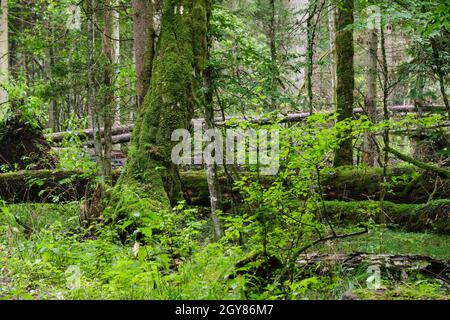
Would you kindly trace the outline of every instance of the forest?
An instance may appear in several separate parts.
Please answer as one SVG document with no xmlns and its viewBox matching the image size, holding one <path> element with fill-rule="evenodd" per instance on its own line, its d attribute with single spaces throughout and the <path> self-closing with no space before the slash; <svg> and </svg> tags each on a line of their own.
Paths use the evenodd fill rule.
<svg viewBox="0 0 450 320">
<path fill-rule="evenodd" d="M 450 1 L 444 0 L 0 0 L 0 300 L 449 300 L 450 288 Z"/>
</svg>

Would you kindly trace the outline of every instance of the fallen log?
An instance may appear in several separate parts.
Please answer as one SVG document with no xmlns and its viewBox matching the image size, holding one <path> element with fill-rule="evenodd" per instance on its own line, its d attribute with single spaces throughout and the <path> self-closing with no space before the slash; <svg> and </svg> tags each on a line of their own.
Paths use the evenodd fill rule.
<svg viewBox="0 0 450 320">
<path fill-rule="evenodd" d="M 382 210 L 379 202 L 371 201 L 353 201 L 349 202 L 339 201 L 324 201 L 325 216 L 329 218 L 334 224 L 345 224 L 349 223 L 354 224 L 368 221 L 371 217 L 377 223 L 382 223 L 384 220 L 388 225 L 408 231 L 412 232 L 425 231 L 431 231 L 446 234 L 450 234 L 450 199 L 433 200 L 426 204 L 399 204 L 386 201 L 383 202 Z"/>
<path fill-rule="evenodd" d="M 113 135 L 111 139 L 112 144 L 120 144 L 127 143 L 131 141 L 131 133 L 122 133 L 124 134 Z M 82 144 L 90 148 L 93 148 L 94 146 L 94 142 L 90 140 L 89 142 Z M 104 139 L 101 139 L 101 143 L 104 144 Z"/>
<path fill-rule="evenodd" d="M 387 174 L 386 181 L 388 185 L 388 192 L 385 196 L 384 200 L 400 203 L 423 203 L 428 201 L 432 194 L 434 199 L 441 199 L 450 198 L 450 180 L 437 177 L 434 173 L 422 172 L 417 168 L 413 166 L 400 166 L 387 169 Z M 357 168 L 351 167 L 343 167 L 332 169 L 323 174 L 323 188 L 326 198 L 330 200 L 356 201 L 370 200 L 368 199 L 378 200 L 382 190 L 383 178 L 383 169 L 378 167 Z"/>
<path fill-rule="evenodd" d="M 420 168 L 428 171 L 435 172 L 445 178 L 450 178 L 450 170 L 431 164 L 420 161 L 412 157 L 398 151 L 390 147 L 386 147 L 386 150 L 390 153 L 394 155 L 399 159 L 406 162 L 414 165 Z"/>
<path fill-rule="evenodd" d="M 298 267 L 309 268 L 320 274 L 328 274 L 334 271 L 335 266 L 347 268 L 354 268 L 362 265 L 377 266 L 382 270 L 399 271 L 410 270 L 414 271 L 443 280 L 448 281 L 450 272 L 450 261 L 443 261 L 434 259 L 426 256 L 410 255 L 380 254 L 369 254 L 359 253 L 345 254 L 341 253 L 333 254 L 324 254 L 311 253 L 307 254 L 302 254 L 296 263 Z"/>
<path fill-rule="evenodd" d="M 324 201 L 324 208 L 320 206 L 320 214 L 329 217 L 333 223 L 338 224 L 366 222 L 371 216 L 375 222 L 380 223 L 384 215 L 387 224 L 409 231 L 432 231 L 446 234 L 450 234 L 450 221 L 449 217 L 450 207 L 450 189 L 447 184 L 447 188 L 435 193 L 436 199 L 426 204 L 395 203 L 388 201 L 383 201 L 383 212 L 378 201 Z M 95 184 L 95 175 L 76 171 L 46 170 L 34 170 L 0 174 L 0 199 L 10 203 L 59 203 L 82 200 L 88 189 Z M 187 171 L 181 172 L 182 184 L 186 200 L 193 205 L 209 207 L 210 203 L 207 182 L 203 171 Z M 231 200 L 240 198 L 238 191 L 229 189 L 225 176 L 219 176 L 220 182 L 222 186 L 224 202 L 226 206 Z M 353 185 L 347 184 L 347 192 L 353 188 L 358 188 L 360 182 L 354 180 Z M 114 181 L 118 178 L 120 171 L 114 171 Z M 424 189 L 414 190 L 413 194 L 418 195 Z M 395 198 L 396 194 L 389 194 L 389 198 Z M 405 199 L 402 194 L 397 199 Z M 329 187 L 325 182 L 325 189 Z M 432 182 L 428 186 L 432 188 Z M 439 196 L 445 198 L 439 200 Z"/>
<path fill-rule="evenodd" d="M 112 135 L 112 144 L 118 144 L 127 143 L 131 141 L 131 132 L 127 133 L 120 134 L 114 135 Z M 408 128 L 410 129 L 400 130 L 394 130 L 390 131 L 393 135 L 397 134 L 398 135 L 412 135 L 416 134 L 417 130 L 417 128 Z M 450 127 L 450 122 L 446 122 L 443 124 L 427 127 L 426 130 L 433 130 L 443 128 Z M 93 141 L 91 140 L 90 139 L 89 143 L 84 144 L 89 147 L 93 147 L 94 145 Z M 269 122 L 267 121 L 261 124 L 267 123 Z M 102 143 L 103 145 L 104 141 L 102 138 Z M 380 134 L 382 133 L 376 133 L 376 135 Z M 426 129 L 422 129 L 423 132 Z"/>
<path fill-rule="evenodd" d="M 63 195 L 58 201 L 77 201 L 83 197 L 86 186 L 94 180 L 94 176 L 85 172 L 77 171 L 49 170 L 29 170 L 0 174 L 0 198 L 8 202 L 16 203 L 25 202 L 53 202 L 51 195 L 57 196 L 60 191 Z M 383 173 L 381 168 L 359 168 L 343 167 L 329 170 L 322 177 L 322 188 L 326 199 L 333 200 L 351 201 L 378 200 L 383 179 Z M 440 179 L 426 173 L 419 173 L 415 167 L 409 166 L 389 169 L 387 179 L 392 184 L 391 191 L 386 194 L 385 200 L 400 203 L 426 203 L 432 193 L 434 199 L 445 199 L 450 198 L 450 179 Z M 208 187 L 205 174 L 203 170 L 180 171 L 182 185 L 186 198 L 191 204 L 210 206 Z M 229 200 L 239 195 L 239 191 L 231 188 L 226 178 L 222 173 L 219 177 L 225 200 Z M 114 177 L 117 178 L 120 172 L 114 170 Z M 267 177 L 267 185 L 271 182 L 272 177 Z"/>
</svg>

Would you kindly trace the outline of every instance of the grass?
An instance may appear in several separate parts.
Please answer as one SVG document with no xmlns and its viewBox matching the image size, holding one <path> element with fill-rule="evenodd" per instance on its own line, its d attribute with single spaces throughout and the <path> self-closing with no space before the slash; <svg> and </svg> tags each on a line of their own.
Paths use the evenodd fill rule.
<svg viewBox="0 0 450 320">
<path fill-rule="evenodd" d="M 383 275 L 382 283 L 385 289 L 375 291 L 367 289 L 366 281 L 368 276 L 365 268 L 350 270 L 337 269 L 333 276 L 306 275 L 291 284 L 291 292 L 288 298 L 274 288 L 265 288 L 263 293 L 254 293 L 249 295 L 246 291 L 248 279 L 242 276 L 232 277 L 236 263 L 247 254 L 237 247 L 215 243 L 203 243 L 184 260 L 180 264 L 176 271 L 167 267 L 167 262 L 134 256 L 131 248 L 112 241 L 107 233 L 89 241 L 84 240 L 78 230 L 78 202 L 63 205 L 43 204 L 27 204 L 0 206 L 0 298 L 15 299 L 245 299 L 275 299 L 279 298 L 300 299 L 340 299 L 349 292 L 356 297 L 363 299 L 448 299 L 448 288 L 436 279 L 427 279 L 410 272 L 406 280 Z M 450 260 L 449 236 L 426 233 L 412 233 L 373 227 L 369 234 L 317 246 L 310 250 L 330 253 L 343 252 L 387 253 L 424 255 L 443 260 Z M 80 268 L 80 288 L 72 289 L 68 288 L 68 271 L 72 265 Z M 15 222 L 14 216 L 32 227 L 33 233 L 26 235 L 23 228 Z M 339 233 L 355 230 L 341 229 Z"/>
</svg>

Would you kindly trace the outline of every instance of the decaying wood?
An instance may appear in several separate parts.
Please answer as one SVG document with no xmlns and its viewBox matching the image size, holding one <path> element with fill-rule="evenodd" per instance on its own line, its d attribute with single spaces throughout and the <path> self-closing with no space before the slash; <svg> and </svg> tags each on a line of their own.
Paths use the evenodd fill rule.
<svg viewBox="0 0 450 320">
<path fill-rule="evenodd" d="M 29 170 L 0 174 L 0 197 L 9 202 L 53 202 L 55 196 L 59 195 L 59 199 L 55 202 L 64 201 L 75 201 L 83 198 L 86 185 L 94 180 L 94 176 L 81 171 L 49 170 Z M 326 199 L 348 201 L 357 200 L 362 201 L 370 199 L 377 200 L 381 189 L 382 177 L 382 168 L 343 168 L 334 170 L 323 177 L 322 188 Z M 430 195 L 434 191 L 433 199 L 445 199 L 450 198 L 450 179 L 440 179 L 436 185 L 436 177 L 425 173 L 412 176 L 418 170 L 414 167 L 400 167 L 388 169 L 388 182 L 397 181 L 392 187 L 392 192 L 386 194 L 385 200 L 402 203 L 420 203 L 427 202 Z M 205 172 L 197 170 L 180 171 L 184 193 L 189 202 L 194 204 L 208 206 L 210 205 L 209 192 Z M 238 195 L 238 191 L 231 190 L 224 174 L 218 176 L 222 189 L 224 202 L 232 200 L 233 196 Z M 120 171 L 114 171 L 113 180 L 119 176 Z M 267 177 L 267 184 L 271 182 L 272 177 Z"/>
<path fill-rule="evenodd" d="M 394 155 L 401 160 L 414 165 L 418 167 L 419 168 L 429 171 L 434 172 L 446 178 L 450 178 L 450 170 L 427 163 L 418 160 L 414 158 L 400 152 L 390 147 L 386 148 L 388 152 Z"/>
<path fill-rule="evenodd" d="M 302 254 L 296 262 L 297 266 L 314 268 L 315 272 L 321 274 L 325 274 L 331 272 L 334 266 L 340 265 L 340 267 L 353 268 L 365 264 L 369 266 L 379 266 L 381 269 L 398 271 L 405 270 L 414 270 L 430 276 L 439 278 L 443 280 L 449 281 L 450 268 L 450 261 L 443 261 L 434 259 L 426 256 L 410 255 L 378 254 L 370 254 L 358 253 L 346 254 L 342 253 L 332 254 L 325 254 L 309 253 L 307 254 Z"/>
<path fill-rule="evenodd" d="M 1 124 L 0 129 L 0 166 L 5 166 L 17 170 L 29 168 L 36 169 L 49 169 L 54 167 L 56 163 L 56 159 L 50 153 L 51 149 L 50 146 L 42 134 L 41 130 L 32 126 L 31 124 L 22 120 L 20 116 L 15 116 Z"/>
<path fill-rule="evenodd" d="M 101 215 L 102 211 L 101 201 L 102 199 L 102 188 L 101 184 L 97 184 L 92 193 L 91 187 L 87 186 L 83 202 L 80 208 L 80 222 L 83 227 L 88 228 L 98 221 Z"/>
<path fill-rule="evenodd" d="M 430 231 L 445 234 L 450 234 L 450 199 L 441 199 L 422 204 L 399 204 L 387 201 L 383 201 L 383 206 L 381 206 L 379 201 L 325 201 L 323 206 L 320 210 L 321 215 L 326 217 L 336 225 L 366 223 L 369 217 L 377 223 L 384 223 L 409 232 Z"/>
</svg>

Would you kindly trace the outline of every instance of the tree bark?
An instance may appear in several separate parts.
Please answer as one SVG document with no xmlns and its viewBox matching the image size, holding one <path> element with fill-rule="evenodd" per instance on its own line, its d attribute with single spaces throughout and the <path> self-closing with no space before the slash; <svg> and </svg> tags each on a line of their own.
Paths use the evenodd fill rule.
<svg viewBox="0 0 450 320">
<path fill-rule="evenodd" d="M 1 0 L 0 7 L 0 85 L 8 81 L 9 71 L 9 52 L 8 29 L 8 0 Z M 0 106 L 8 101 L 8 93 L 2 88 L 0 88 Z"/>
<path fill-rule="evenodd" d="M 369 22 L 367 33 L 367 55 L 366 78 L 365 106 L 365 110 L 369 119 L 372 123 L 376 123 L 378 121 L 377 114 L 377 78 L 378 54 L 377 56 L 378 43 L 377 26 Z M 370 132 L 366 132 L 364 137 L 363 156 L 363 161 L 370 166 L 374 166 L 378 155 L 376 145 L 374 139 L 376 138 Z M 369 16 L 374 13 L 369 7 L 368 12 Z"/>
<path fill-rule="evenodd" d="M 344 121 L 352 118 L 354 98 L 353 94 L 354 88 L 354 75 L 353 58 L 354 54 L 353 35 L 352 25 L 354 20 L 353 16 L 354 4 L 354 0 L 344 0 L 337 6 L 336 25 L 336 77 L 336 99 L 335 104 L 338 115 L 337 120 Z M 353 147 L 351 138 L 346 137 L 347 133 L 343 132 L 340 138 L 342 139 L 335 153 L 334 166 L 353 165 Z"/>
<path fill-rule="evenodd" d="M 329 13 L 328 18 L 329 16 L 329 25 L 330 51 L 331 63 L 330 63 L 331 85 L 332 93 L 331 98 L 332 96 L 332 102 L 336 100 L 335 96 L 336 88 L 336 64 L 335 57 L 336 55 L 335 50 L 336 24 L 335 19 L 336 21 L 336 9 L 335 5 L 331 2 Z"/>
<path fill-rule="evenodd" d="M 154 1 L 144 0 L 132 0 L 133 14 L 134 51 L 137 82 L 136 84 L 138 109 L 140 109 L 151 82 L 152 68 L 155 53 L 156 41 L 156 32 L 154 24 L 154 18 L 156 13 Z"/>
<path fill-rule="evenodd" d="M 375 265 L 385 269 L 393 271 L 404 270 L 414 270 L 426 275 L 434 277 L 443 278 L 447 280 L 446 271 L 449 267 L 448 261 L 444 261 L 436 260 L 426 256 L 408 255 L 380 254 L 364 254 L 360 253 L 346 254 L 319 254 L 311 253 L 311 254 L 302 254 L 296 264 L 300 267 L 309 267 L 314 268 L 314 272 L 322 275 L 331 272 L 336 272 L 329 266 L 350 267 L 355 268 L 362 264 Z"/>
<path fill-rule="evenodd" d="M 222 202 L 222 194 L 217 169 L 217 163 L 205 163 L 208 187 L 210 198 L 211 217 L 213 222 L 215 237 L 218 241 L 223 235 L 223 227 L 218 215 L 219 211 L 223 211 Z M 215 129 L 215 120 L 213 99 L 214 95 L 214 87 L 213 70 L 211 67 L 207 67 L 204 71 L 203 86 L 206 90 L 204 97 L 204 109 L 206 129 Z M 212 44 L 211 37 L 207 35 L 207 42 L 206 59 L 208 62 L 210 55 L 210 51 Z M 207 22 L 209 27 L 209 25 L 212 13 L 211 2 L 208 2 L 207 13 Z"/>
</svg>

